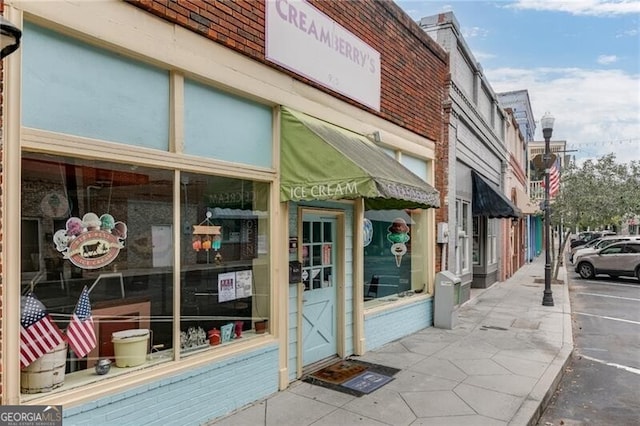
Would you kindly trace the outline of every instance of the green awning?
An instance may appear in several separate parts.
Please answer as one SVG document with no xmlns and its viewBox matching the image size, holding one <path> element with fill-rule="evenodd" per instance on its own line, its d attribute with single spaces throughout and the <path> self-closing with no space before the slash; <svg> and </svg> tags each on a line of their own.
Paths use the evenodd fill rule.
<svg viewBox="0 0 640 426">
<path fill-rule="evenodd" d="M 281 121 L 281 201 L 331 200 L 364 198 L 366 209 L 390 209 L 425 208 L 440 207 L 439 192 L 390 156 L 385 151 L 363 136 L 291 109 L 282 108 Z"/>
</svg>

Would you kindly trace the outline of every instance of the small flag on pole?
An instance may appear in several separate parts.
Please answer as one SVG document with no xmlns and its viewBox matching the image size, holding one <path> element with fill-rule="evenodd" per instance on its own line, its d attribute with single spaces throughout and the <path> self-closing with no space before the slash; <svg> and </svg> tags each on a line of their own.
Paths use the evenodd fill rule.
<svg viewBox="0 0 640 426">
<path fill-rule="evenodd" d="M 20 360 L 21 368 L 25 368 L 42 356 L 50 352 L 64 341 L 62 332 L 55 323 L 47 312 L 43 304 L 31 293 L 22 297 L 21 310 L 20 351 Z"/>
<path fill-rule="evenodd" d="M 96 345 L 96 338 L 95 334 L 88 289 L 85 285 L 75 309 L 71 320 L 67 329 L 67 339 L 71 348 L 78 358 L 82 358 L 88 354 Z"/>
<path fill-rule="evenodd" d="M 549 175 L 550 188 L 549 189 L 549 194 L 551 198 L 555 197 L 558 193 L 560 188 L 560 176 L 557 164 L 555 161 L 550 170 Z"/>
<path fill-rule="evenodd" d="M 560 174 L 557 159 L 550 168 L 549 171 L 549 198 L 553 198 L 559 193 L 560 187 Z M 545 187 L 543 180 L 542 187 Z"/>
</svg>

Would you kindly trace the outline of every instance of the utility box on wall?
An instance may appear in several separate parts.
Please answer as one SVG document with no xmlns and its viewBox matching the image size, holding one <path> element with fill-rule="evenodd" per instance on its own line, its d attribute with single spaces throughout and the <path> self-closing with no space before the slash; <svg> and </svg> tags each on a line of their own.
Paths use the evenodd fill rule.
<svg viewBox="0 0 640 426">
<path fill-rule="evenodd" d="M 442 271 L 436 274 L 435 285 L 434 308 L 434 326 L 438 328 L 451 329 L 457 325 L 458 318 L 457 313 L 457 309 L 459 302 L 459 295 L 461 279 L 449 271 Z"/>
</svg>

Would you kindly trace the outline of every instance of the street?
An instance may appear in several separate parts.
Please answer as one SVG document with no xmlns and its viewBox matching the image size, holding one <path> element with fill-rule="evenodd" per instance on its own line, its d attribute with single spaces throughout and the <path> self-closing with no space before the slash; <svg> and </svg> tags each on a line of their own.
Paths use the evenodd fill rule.
<svg viewBox="0 0 640 426">
<path fill-rule="evenodd" d="M 636 425 L 640 420 L 640 328 L 640 283 L 634 279 L 613 279 L 606 277 L 590 280 L 581 279 L 573 270 L 571 265 L 567 263 L 567 273 L 569 280 L 574 340 L 574 352 L 556 392 L 539 421 L 538 426 L 595 424 L 600 425 Z"/>
</svg>

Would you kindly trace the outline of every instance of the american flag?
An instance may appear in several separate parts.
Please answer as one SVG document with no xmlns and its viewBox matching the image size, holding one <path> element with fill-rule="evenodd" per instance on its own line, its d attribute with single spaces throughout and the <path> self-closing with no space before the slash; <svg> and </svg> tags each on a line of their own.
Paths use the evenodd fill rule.
<svg viewBox="0 0 640 426">
<path fill-rule="evenodd" d="M 560 174 L 558 169 L 557 162 L 554 162 L 549 172 L 549 196 L 552 198 L 556 196 L 559 191 L 560 187 Z"/>
<path fill-rule="evenodd" d="M 560 189 L 560 176 L 557 159 L 553 164 L 549 170 L 549 194 L 550 198 L 555 197 L 558 193 Z M 545 187 L 543 180 L 542 186 Z"/>
<path fill-rule="evenodd" d="M 96 345 L 96 338 L 95 334 L 88 289 L 85 286 L 81 294 L 66 332 L 68 341 L 71 348 L 78 358 L 82 358 L 88 354 Z"/>
<path fill-rule="evenodd" d="M 21 368 L 25 368 L 36 360 L 54 349 L 64 341 L 62 332 L 54 322 L 43 305 L 32 292 L 22 298 L 21 309 L 20 353 L 20 360 Z"/>
</svg>

